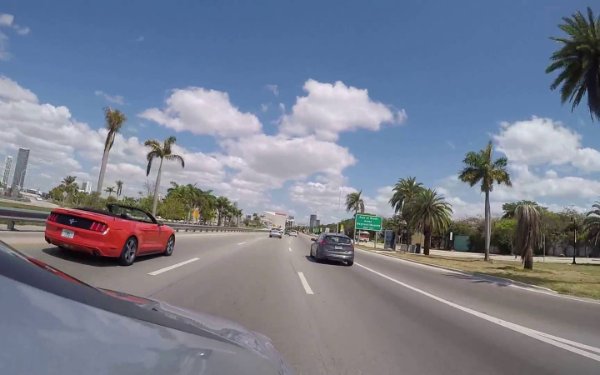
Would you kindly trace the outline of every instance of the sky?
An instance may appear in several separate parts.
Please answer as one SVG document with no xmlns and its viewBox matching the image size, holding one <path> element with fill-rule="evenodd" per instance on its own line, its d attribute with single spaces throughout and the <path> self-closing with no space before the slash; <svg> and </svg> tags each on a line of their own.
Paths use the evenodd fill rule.
<svg viewBox="0 0 600 375">
<path fill-rule="evenodd" d="M 163 193 L 172 181 L 195 184 L 236 201 L 245 212 L 282 211 L 294 215 L 299 223 L 315 212 L 324 223 L 351 216 L 343 210 L 344 195 L 361 189 L 369 213 L 392 215 L 388 202 L 394 184 L 400 178 L 414 176 L 426 186 L 437 189 L 453 205 L 455 217 L 483 216 L 483 196 L 477 186 L 472 188 L 456 179 L 466 152 L 481 150 L 491 139 L 496 157 L 507 156 L 513 187 L 496 186 L 491 195 L 492 213 L 500 215 L 502 203 L 523 199 L 535 200 L 554 210 L 588 208 L 600 195 L 600 123 L 593 122 L 585 106 L 572 111 L 549 87 L 554 76 L 544 73 L 556 44 L 548 37 L 562 35 L 557 27 L 562 18 L 591 4 L 585 2 L 556 0 L 540 1 L 338 1 L 105 1 L 101 2 L 4 0 L 0 6 L 0 170 L 6 155 L 15 157 L 19 147 L 31 148 L 25 186 L 47 191 L 69 174 L 96 185 L 106 132 L 103 121 L 103 107 L 119 108 L 128 118 L 111 152 L 104 186 L 123 179 L 125 195 L 136 197 L 155 176 L 155 170 L 147 177 L 144 140 L 177 136 L 176 152 L 185 158 L 186 167 L 168 162 L 162 180 Z"/>
</svg>

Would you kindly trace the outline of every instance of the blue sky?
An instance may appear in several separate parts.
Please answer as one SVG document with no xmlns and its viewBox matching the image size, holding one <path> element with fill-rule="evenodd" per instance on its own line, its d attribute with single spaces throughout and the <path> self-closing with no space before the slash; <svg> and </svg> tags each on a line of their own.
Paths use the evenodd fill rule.
<svg viewBox="0 0 600 375">
<path fill-rule="evenodd" d="M 326 218 L 340 217 L 336 201 L 340 190 L 362 189 L 372 210 L 385 214 L 388 188 L 399 178 L 413 175 L 430 187 L 436 187 L 455 202 L 457 214 L 478 214 L 481 198 L 477 190 L 457 185 L 450 179 L 460 168 L 465 152 L 482 148 L 489 139 L 521 156 L 526 143 L 506 145 L 495 139 L 505 121 L 507 127 L 536 116 L 552 121 L 536 125 L 567 128 L 578 143 L 574 147 L 598 149 L 599 124 L 593 123 L 584 108 L 572 112 L 560 103 L 558 93 L 549 91 L 552 76 L 543 73 L 555 45 L 548 37 L 559 34 L 560 19 L 590 4 L 578 1 L 378 1 L 373 4 L 354 1 L 193 1 L 161 2 L 153 1 L 53 2 L 4 0 L 0 13 L 14 15 L 12 23 L 1 28 L 0 47 L 11 56 L 0 61 L 0 75 L 36 95 L 38 103 L 69 108 L 68 121 L 83 123 L 93 131 L 103 126 L 101 109 L 108 104 L 122 109 L 130 118 L 123 130 L 124 142 L 132 136 L 141 141 L 175 134 L 186 151 L 213 155 L 225 175 L 213 170 L 214 179 L 195 178 L 191 172 L 180 178 L 237 198 L 246 210 L 283 209 L 303 217 L 316 210 Z M 289 116 L 291 125 L 302 125 L 299 113 L 292 119 L 297 98 L 310 95 L 304 88 L 309 79 L 325 86 L 343 82 L 342 88 L 368 90 L 368 102 L 384 105 L 394 117 L 404 109 L 407 119 L 382 120 L 369 126 L 349 125 L 321 144 L 304 138 L 303 143 L 346 148 L 354 163 L 340 163 L 315 175 L 287 173 L 261 176 L 261 186 L 249 183 L 245 187 L 267 197 L 264 201 L 237 191 L 231 180 L 253 180 L 241 174 L 229 157 L 249 158 L 236 152 L 244 147 L 235 140 L 203 131 L 178 130 L 139 115 L 151 107 L 164 112 L 174 90 L 195 87 L 227 94 L 230 105 L 242 114 L 253 115 L 260 123 L 260 134 L 276 137 L 280 133 L 283 116 Z M 545 186 L 544 178 L 558 179 L 580 178 L 594 190 L 599 170 L 581 161 L 586 151 L 560 162 L 553 161 L 551 148 L 533 165 L 524 157 L 513 167 L 522 172 L 524 166 L 535 175 L 535 183 Z M 571 204 L 584 207 L 595 199 L 594 194 L 565 191 L 538 192 L 517 187 L 513 193 L 501 193 L 496 203 L 520 197 L 535 198 L 555 208 Z M 30 181 L 45 190 L 70 171 L 95 182 L 95 159 L 72 147 L 78 165 L 55 171 L 40 166 L 52 177 L 38 177 L 33 169 Z M 327 153 L 312 154 L 311 147 L 298 149 L 305 154 L 288 160 L 291 171 L 305 159 L 322 158 L 319 163 L 328 164 Z M 13 154 L 17 138 L 28 147 L 25 133 L 0 147 L 0 155 Z M 515 182 L 532 185 L 534 181 L 519 173 Z M 142 182 L 131 182 L 129 191 L 133 194 Z M 18 122 L 4 122 L 0 127 L 17 127 Z M 277 85 L 276 95 L 266 85 Z M 30 29 L 28 33 L 18 32 L 17 27 Z M 293 137 L 312 136 L 310 131 Z M 536 127 L 528 122 L 522 129 Z"/>
</svg>

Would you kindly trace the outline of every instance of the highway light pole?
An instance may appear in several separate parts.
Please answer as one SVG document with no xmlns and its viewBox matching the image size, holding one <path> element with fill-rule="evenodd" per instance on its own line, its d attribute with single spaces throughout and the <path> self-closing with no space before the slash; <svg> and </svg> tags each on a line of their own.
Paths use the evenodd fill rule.
<svg viewBox="0 0 600 375">
<path fill-rule="evenodd" d="M 575 265 L 576 263 L 576 254 L 577 236 L 577 228 L 576 223 L 574 215 L 572 218 L 572 222 L 574 234 L 574 243 L 573 241 L 574 246 L 573 253 L 572 264 Z"/>
</svg>

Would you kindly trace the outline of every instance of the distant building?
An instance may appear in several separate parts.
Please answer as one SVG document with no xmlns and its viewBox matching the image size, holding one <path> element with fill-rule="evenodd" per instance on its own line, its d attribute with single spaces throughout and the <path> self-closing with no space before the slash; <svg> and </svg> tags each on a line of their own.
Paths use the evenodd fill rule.
<svg viewBox="0 0 600 375">
<path fill-rule="evenodd" d="M 8 186 L 12 165 L 13 160 L 12 156 L 6 156 L 4 166 L 4 170 L 2 178 L 2 183 L 4 186 Z"/>
<path fill-rule="evenodd" d="M 288 215 L 285 213 L 271 212 L 265 211 L 263 217 L 264 217 L 263 222 L 268 226 L 266 227 L 279 228 L 285 228 Z"/>
<path fill-rule="evenodd" d="M 12 186 L 13 194 L 20 190 L 24 187 L 25 177 L 27 169 L 29 155 L 30 149 L 19 148 L 18 152 L 14 171 L 13 178 Z"/>
<path fill-rule="evenodd" d="M 92 191 L 92 187 L 90 182 L 88 181 L 83 181 L 81 185 L 81 187 L 80 191 L 86 193 L 90 194 Z"/>
<path fill-rule="evenodd" d="M 312 214 L 311 216 L 310 214 L 309 225 L 309 229 L 311 230 L 317 226 L 316 221 L 317 223 L 317 216 L 316 214 Z"/>
</svg>

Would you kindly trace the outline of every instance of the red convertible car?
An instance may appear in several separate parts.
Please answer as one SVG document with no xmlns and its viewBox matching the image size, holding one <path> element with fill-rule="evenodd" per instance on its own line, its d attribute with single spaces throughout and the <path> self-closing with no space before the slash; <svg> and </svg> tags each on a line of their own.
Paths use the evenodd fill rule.
<svg viewBox="0 0 600 375">
<path fill-rule="evenodd" d="M 173 253 L 175 242 L 175 235 L 173 229 L 159 222 L 149 213 L 137 208 L 115 204 L 108 204 L 106 210 L 99 210 L 83 208 L 71 209 L 62 208 L 54 209 L 46 219 L 45 239 L 49 243 L 65 249 L 83 252 L 98 256 L 118 258 L 121 265 L 127 266 L 132 264 L 137 256 L 149 254 L 160 253 L 169 256 Z"/>
</svg>

